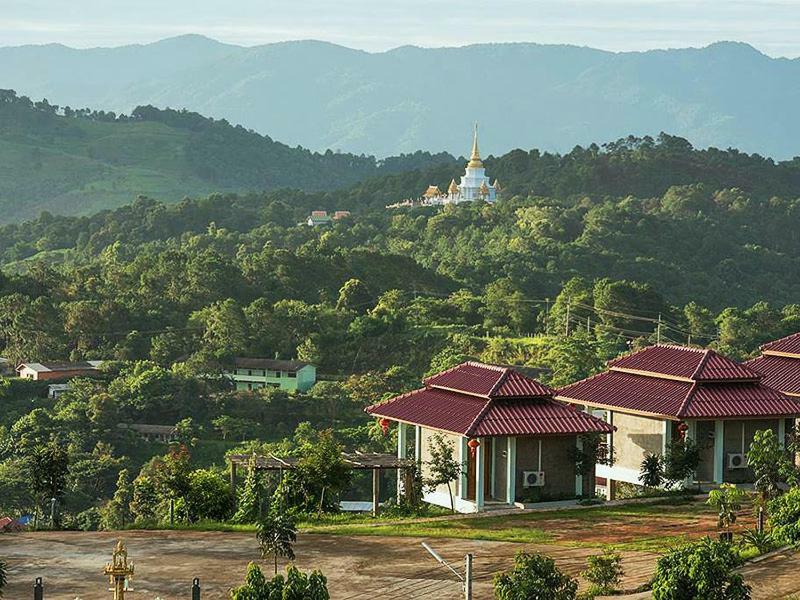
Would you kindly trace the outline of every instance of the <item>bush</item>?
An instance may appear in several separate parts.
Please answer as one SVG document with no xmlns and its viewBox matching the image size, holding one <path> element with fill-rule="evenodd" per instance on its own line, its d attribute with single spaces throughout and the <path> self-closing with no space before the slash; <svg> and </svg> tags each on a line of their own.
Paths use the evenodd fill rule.
<svg viewBox="0 0 800 600">
<path fill-rule="evenodd" d="M 750 588 L 745 584 L 741 575 L 732 571 L 741 564 L 741 559 L 731 545 L 707 538 L 700 542 L 685 545 L 672 551 L 658 560 L 652 587 L 654 600 L 694 600 L 700 598 L 707 600 L 748 600 L 750 596 Z"/>
<path fill-rule="evenodd" d="M 203 520 L 225 521 L 230 517 L 234 509 L 233 499 L 229 485 L 222 476 L 213 471 L 201 469 L 192 471 L 189 476 L 189 491 L 185 498 L 185 504 L 188 520 L 192 522 Z"/>
<path fill-rule="evenodd" d="M 97 507 L 92 507 L 77 514 L 74 520 L 74 527 L 83 531 L 96 531 L 100 529 L 102 518 L 101 512 Z"/>
<path fill-rule="evenodd" d="M 231 600 L 270 600 L 274 599 L 291 600 L 329 600 L 330 596 L 327 589 L 327 580 L 321 572 L 315 571 L 308 574 L 302 572 L 292 565 L 287 568 L 286 578 L 282 575 L 276 575 L 272 580 L 267 580 L 258 566 L 254 563 L 250 563 L 248 569 L 244 585 L 231 590 Z"/>
<path fill-rule="evenodd" d="M 534 598 L 538 600 L 575 600 L 577 590 L 577 582 L 560 571 L 551 558 L 541 555 L 521 552 L 516 555 L 512 571 L 496 574 L 494 578 L 494 595 L 497 600 L 516 600 Z"/>
<path fill-rule="evenodd" d="M 605 548 L 602 554 L 598 555 L 590 556 L 587 561 L 587 569 L 580 574 L 591 584 L 588 593 L 588 597 L 593 597 L 597 595 L 609 595 L 616 591 L 624 572 L 621 565 L 622 559 L 621 555 L 611 548 Z"/>
<path fill-rule="evenodd" d="M 768 514 L 773 536 L 778 540 L 788 543 L 795 543 L 800 541 L 800 488 L 796 487 L 791 489 L 786 493 L 769 501 L 767 507 Z"/>
</svg>

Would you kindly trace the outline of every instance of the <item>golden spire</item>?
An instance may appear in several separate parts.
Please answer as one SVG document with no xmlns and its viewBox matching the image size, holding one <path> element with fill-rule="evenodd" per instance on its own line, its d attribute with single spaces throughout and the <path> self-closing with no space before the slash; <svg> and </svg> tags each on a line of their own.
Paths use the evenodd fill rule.
<svg viewBox="0 0 800 600">
<path fill-rule="evenodd" d="M 478 126 L 477 121 L 474 125 L 473 145 L 470 160 L 467 166 L 469 168 L 482 168 L 483 166 L 480 155 L 478 145 Z"/>
</svg>

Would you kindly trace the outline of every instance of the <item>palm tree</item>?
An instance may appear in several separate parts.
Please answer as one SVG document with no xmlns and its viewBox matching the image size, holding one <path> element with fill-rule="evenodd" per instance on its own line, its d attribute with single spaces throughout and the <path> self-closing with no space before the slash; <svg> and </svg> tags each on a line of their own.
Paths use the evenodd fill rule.
<svg viewBox="0 0 800 600">
<path fill-rule="evenodd" d="M 274 559 L 274 566 L 276 576 L 278 571 L 278 556 L 292 560 L 296 558 L 292 547 L 296 540 L 297 531 L 295 519 L 291 516 L 273 508 L 259 523 L 257 534 L 262 558 L 266 558 L 271 554 Z"/>
</svg>

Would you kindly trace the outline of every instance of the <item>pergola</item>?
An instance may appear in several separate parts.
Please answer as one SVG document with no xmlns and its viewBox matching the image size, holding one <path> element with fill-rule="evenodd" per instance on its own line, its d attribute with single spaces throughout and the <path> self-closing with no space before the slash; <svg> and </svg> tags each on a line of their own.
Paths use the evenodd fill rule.
<svg viewBox="0 0 800 600">
<path fill-rule="evenodd" d="M 414 465 L 407 460 L 403 460 L 392 454 L 356 452 L 352 453 L 342 452 L 342 458 L 345 464 L 352 470 L 372 470 L 372 513 L 376 516 L 379 512 L 380 478 L 382 470 L 392 470 L 403 471 L 408 475 L 408 469 Z M 236 489 L 237 470 L 240 465 L 262 471 L 278 471 L 282 479 L 283 471 L 295 469 L 300 459 L 296 457 L 278 457 L 274 455 L 241 454 L 227 456 L 230 467 L 230 483 L 232 492 Z"/>
</svg>

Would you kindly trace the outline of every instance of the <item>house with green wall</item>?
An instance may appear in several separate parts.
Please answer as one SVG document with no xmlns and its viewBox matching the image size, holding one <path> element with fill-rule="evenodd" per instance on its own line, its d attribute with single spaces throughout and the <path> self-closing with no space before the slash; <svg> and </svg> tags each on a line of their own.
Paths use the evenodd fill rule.
<svg viewBox="0 0 800 600">
<path fill-rule="evenodd" d="M 275 359 L 237 357 L 225 372 L 226 376 L 233 381 L 236 389 L 242 391 L 250 391 L 266 387 L 274 387 L 289 391 L 307 391 L 316 383 L 316 367 L 312 364 L 300 361 L 279 360 Z"/>
</svg>

